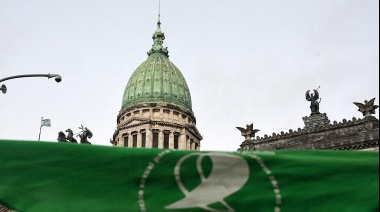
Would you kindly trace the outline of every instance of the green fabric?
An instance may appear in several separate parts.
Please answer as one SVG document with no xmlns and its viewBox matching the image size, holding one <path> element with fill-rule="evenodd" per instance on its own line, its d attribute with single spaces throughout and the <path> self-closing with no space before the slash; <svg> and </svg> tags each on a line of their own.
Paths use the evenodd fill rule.
<svg viewBox="0 0 380 212">
<path fill-rule="evenodd" d="M 379 154 L 371 152 L 347 151 L 311 151 L 221 152 L 211 152 L 181 151 L 157 149 L 133 149 L 64 143 L 24 141 L 0 141 L 0 204 L 19 212 L 70 211 L 212 211 L 319 211 L 379 211 Z"/>
</svg>

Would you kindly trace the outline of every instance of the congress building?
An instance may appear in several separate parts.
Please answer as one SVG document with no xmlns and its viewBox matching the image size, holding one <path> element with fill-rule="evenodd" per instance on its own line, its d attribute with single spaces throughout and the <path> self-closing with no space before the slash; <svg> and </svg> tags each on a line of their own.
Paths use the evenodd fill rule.
<svg viewBox="0 0 380 212">
<path fill-rule="evenodd" d="M 189 150 L 200 150 L 200 144 L 202 137 L 196 127 L 196 119 L 192 110 L 192 105 L 190 92 L 184 77 L 180 71 L 169 59 L 168 49 L 163 47 L 163 42 L 165 38 L 164 34 L 161 30 L 160 19 L 157 24 L 157 29 L 153 35 L 153 44 L 148 53 L 148 57 L 132 74 L 126 86 L 122 100 L 122 106 L 117 118 L 117 128 L 110 143 L 116 146 L 134 148 L 159 148 Z"/>
</svg>

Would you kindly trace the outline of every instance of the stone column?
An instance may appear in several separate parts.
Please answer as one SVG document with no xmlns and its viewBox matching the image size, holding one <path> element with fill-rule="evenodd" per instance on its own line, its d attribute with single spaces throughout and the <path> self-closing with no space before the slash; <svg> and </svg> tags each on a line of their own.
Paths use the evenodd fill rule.
<svg viewBox="0 0 380 212">
<path fill-rule="evenodd" d="M 196 150 L 199 151 L 200 151 L 200 144 L 199 142 L 197 146 L 196 144 Z"/>
<path fill-rule="evenodd" d="M 169 138 L 169 149 L 174 149 L 174 135 L 173 131 L 170 131 Z"/>
<path fill-rule="evenodd" d="M 142 138 L 141 131 L 139 132 L 137 132 L 137 148 L 141 148 L 142 144 Z"/>
<path fill-rule="evenodd" d="M 187 148 L 186 143 L 186 136 L 185 134 L 181 134 L 179 137 L 179 149 L 182 150 L 186 150 L 186 146 Z"/>
<path fill-rule="evenodd" d="M 191 150 L 195 150 L 195 143 L 193 139 L 189 140 L 191 141 L 190 146 L 191 144 Z"/>
<path fill-rule="evenodd" d="M 187 138 L 186 141 L 186 150 L 191 150 L 190 139 L 191 138 Z"/>
<path fill-rule="evenodd" d="M 163 149 L 164 145 L 163 147 L 164 135 L 164 134 L 163 130 L 161 130 L 159 131 L 158 142 L 158 147 L 159 149 Z"/>
<path fill-rule="evenodd" d="M 153 136 L 152 131 L 151 129 L 147 129 L 146 132 L 146 148 L 152 148 L 153 144 Z"/>
<path fill-rule="evenodd" d="M 133 137 L 130 132 L 128 135 L 128 148 L 134 147 L 133 146 Z"/>
</svg>

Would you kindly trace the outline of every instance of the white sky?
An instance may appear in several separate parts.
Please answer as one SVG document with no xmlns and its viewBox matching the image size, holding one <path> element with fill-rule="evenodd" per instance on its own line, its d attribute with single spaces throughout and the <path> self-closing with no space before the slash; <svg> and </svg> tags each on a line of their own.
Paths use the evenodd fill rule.
<svg viewBox="0 0 380 212">
<path fill-rule="evenodd" d="M 236 150 L 244 139 L 235 127 L 253 123 L 254 127 L 261 130 L 257 135 L 262 136 L 304 127 L 302 117 L 310 115 L 309 103 L 304 98 L 305 92 L 321 86 L 319 90 L 322 100 L 319 111 L 327 113 L 331 121 L 341 122 L 344 118 L 363 117 L 352 102 L 363 102 L 375 97 L 378 105 L 379 91 L 379 0 L 182 0 L 161 0 L 161 19 L 166 38 L 164 45 L 168 47 L 171 61 L 181 70 L 189 86 L 198 129 L 203 136 L 201 150 Z M 95 134 L 90 140 L 93 144 L 110 146 L 109 141 L 116 127 L 116 118 L 121 106 L 123 92 L 131 74 L 147 57 L 146 53 L 152 45 L 151 37 L 156 28 L 158 1 L 152 0 L 0 0 L 0 78 L 23 74 L 52 73 L 61 74 L 63 79 L 60 84 L 46 78 L 32 78 L 16 79 L 3 82 L 8 88 L 7 94 L 0 93 L 0 139 L 25 140 L 37 140 L 41 117 L 52 119 L 52 128 L 42 127 L 41 140 L 56 142 L 58 132 L 70 128 L 77 132 L 80 125 L 88 127 Z"/>
</svg>

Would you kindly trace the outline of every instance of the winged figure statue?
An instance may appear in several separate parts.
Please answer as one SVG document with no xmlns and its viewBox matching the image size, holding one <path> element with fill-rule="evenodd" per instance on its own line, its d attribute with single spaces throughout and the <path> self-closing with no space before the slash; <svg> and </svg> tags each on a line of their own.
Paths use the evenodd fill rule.
<svg viewBox="0 0 380 212">
<path fill-rule="evenodd" d="M 356 102 L 353 102 L 353 103 L 360 108 L 357 110 L 363 113 L 363 116 L 372 116 L 372 114 L 375 114 L 375 110 L 380 107 L 378 105 L 374 105 L 375 99 L 376 98 L 374 98 L 369 101 L 365 100 L 364 103 L 364 104 Z"/>
<path fill-rule="evenodd" d="M 310 108 L 312 113 L 310 114 L 320 114 L 319 109 L 319 104 L 321 100 L 319 97 L 319 92 L 317 90 L 319 89 L 314 89 L 314 95 L 312 92 L 310 95 L 310 90 L 307 91 L 305 95 L 306 96 L 306 100 L 311 102 Z M 317 101 L 320 100 L 319 102 Z"/>
<path fill-rule="evenodd" d="M 241 127 L 236 127 L 241 133 L 241 135 L 245 137 L 246 140 L 249 140 L 256 135 L 254 134 L 258 132 L 261 131 L 257 129 L 253 129 L 253 123 L 249 125 L 248 126 L 247 124 L 245 129 Z"/>
</svg>

